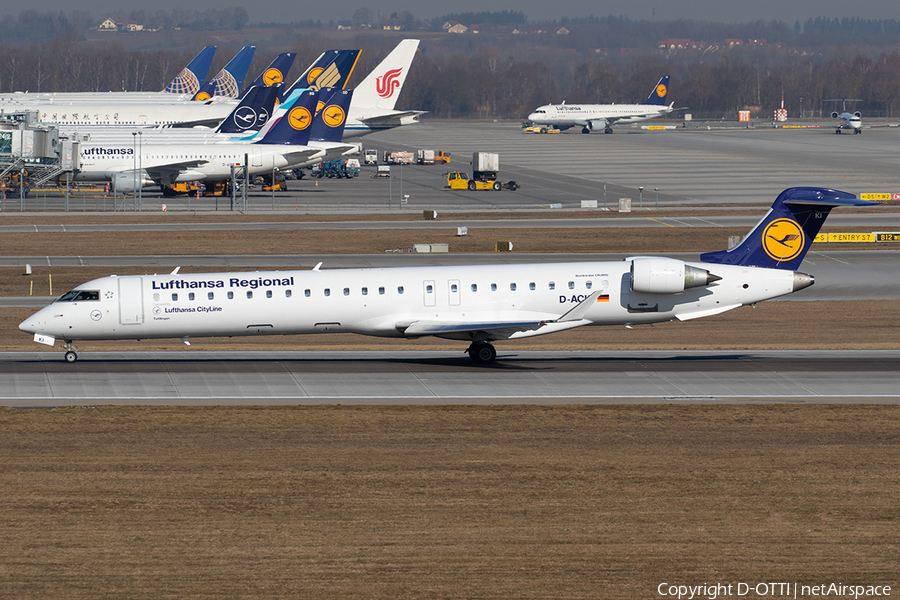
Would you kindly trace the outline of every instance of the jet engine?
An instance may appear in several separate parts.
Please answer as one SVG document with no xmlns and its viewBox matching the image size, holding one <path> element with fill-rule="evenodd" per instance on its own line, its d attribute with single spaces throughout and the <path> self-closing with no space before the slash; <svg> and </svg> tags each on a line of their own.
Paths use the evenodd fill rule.
<svg viewBox="0 0 900 600">
<path fill-rule="evenodd" d="M 857 111 L 853 113 L 854 116 L 858 118 L 861 118 L 861 112 Z"/>
<path fill-rule="evenodd" d="M 596 119 L 588 121 L 588 128 L 592 130 L 604 130 L 608 124 L 606 120 L 602 119 Z"/>
<path fill-rule="evenodd" d="M 118 193 L 133 193 L 146 186 L 154 184 L 142 174 L 135 175 L 132 171 L 131 173 L 115 173 L 112 178 L 113 190 Z"/>
<path fill-rule="evenodd" d="M 831 115 L 832 118 L 838 118 L 839 116 L 840 115 L 836 112 L 832 112 Z"/>
<path fill-rule="evenodd" d="M 636 258 L 631 261 L 631 290 L 638 293 L 659 294 L 674 294 L 682 292 L 686 289 L 705 286 L 722 279 L 706 270 L 686 265 L 683 261 L 669 258 L 657 258 Z"/>
</svg>

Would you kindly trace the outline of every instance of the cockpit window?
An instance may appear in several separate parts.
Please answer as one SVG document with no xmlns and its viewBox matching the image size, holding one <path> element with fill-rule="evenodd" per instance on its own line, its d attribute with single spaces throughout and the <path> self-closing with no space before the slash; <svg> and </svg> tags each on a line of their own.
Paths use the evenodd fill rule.
<svg viewBox="0 0 900 600">
<path fill-rule="evenodd" d="M 73 290 L 65 294 L 56 301 L 61 302 L 92 301 L 99 301 L 100 297 L 100 292 L 97 290 Z"/>
</svg>

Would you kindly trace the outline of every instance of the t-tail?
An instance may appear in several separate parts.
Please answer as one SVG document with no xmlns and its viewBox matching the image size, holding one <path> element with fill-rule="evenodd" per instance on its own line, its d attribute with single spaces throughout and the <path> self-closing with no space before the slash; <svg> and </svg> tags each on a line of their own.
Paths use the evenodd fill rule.
<svg viewBox="0 0 900 600">
<path fill-rule="evenodd" d="M 204 84 L 216 50 L 216 46 L 206 46 L 172 81 L 163 91 L 178 94 L 196 94 Z"/>
<path fill-rule="evenodd" d="M 216 130 L 217 133 L 243 133 L 259 131 L 266 124 L 273 113 L 275 102 L 279 93 L 281 84 L 267 87 L 251 86 L 238 105 L 220 125 Z"/>
<path fill-rule="evenodd" d="M 664 75 L 660 79 L 644 104 L 653 105 L 665 105 L 665 101 L 667 96 L 670 76 Z"/>
<path fill-rule="evenodd" d="M 345 88 L 359 58 L 360 50 L 329 50 L 322 53 L 298 79 L 283 93 L 282 100 L 288 97 L 295 91 L 305 89 L 322 89 L 328 87 Z"/>
<path fill-rule="evenodd" d="M 419 40 L 407 39 L 402 41 L 387 56 L 354 90 L 355 106 L 385 110 L 393 110 L 408 73 L 419 44 Z"/>
<path fill-rule="evenodd" d="M 239 96 L 242 88 L 256 49 L 256 46 L 245 46 L 238 53 L 225 67 L 223 67 L 212 81 L 215 85 L 213 96 L 218 96 L 235 98 Z"/>
<path fill-rule="evenodd" d="M 310 132 L 319 93 L 318 91 L 303 91 L 290 106 L 284 108 L 284 114 L 266 131 L 261 131 L 259 135 L 263 136 L 260 140 L 254 143 L 267 144 L 298 145 L 307 145 L 310 138 Z"/>
<path fill-rule="evenodd" d="M 353 90 L 342 90 L 335 88 L 327 88 L 320 91 L 319 103 L 323 107 L 316 113 L 310 133 L 310 140 L 314 141 L 335 142 L 341 142 L 353 93 Z"/>
<path fill-rule="evenodd" d="M 836 207 L 853 206 L 869 206 L 881 204 L 877 202 L 858 200 L 854 194 L 831 189 L 807 187 L 796 187 L 785 190 L 777 197 L 770 210 L 745 238 L 740 245 L 728 250 L 701 254 L 701 262 L 753 267 L 774 268 L 796 271 L 831 210 Z"/>
</svg>

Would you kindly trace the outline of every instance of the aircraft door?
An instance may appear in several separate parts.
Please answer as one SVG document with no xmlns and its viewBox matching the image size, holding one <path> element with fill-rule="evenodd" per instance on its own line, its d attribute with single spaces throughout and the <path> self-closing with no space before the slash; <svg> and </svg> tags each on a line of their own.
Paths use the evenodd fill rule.
<svg viewBox="0 0 900 600">
<path fill-rule="evenodd" d="M 460 287 L 459 280 L 448 280 L 448 297 L 450 306 L 460 306 Z"/>
<path fill-rule="evenodd" d="M 142 324 L 144 320 L 143 300 L 142 277 L 119 277 L 118 282 L 119 314 L 119 320 L 121 324 Z"/>
<path fill-rule="evenodd" d="M 435 284 L 434 280 L 427 280 L 423 282 L 423 286 L 424 304 L 427 307 L 434 307 L 436 304 L 436 295 Z"/>
</svg>

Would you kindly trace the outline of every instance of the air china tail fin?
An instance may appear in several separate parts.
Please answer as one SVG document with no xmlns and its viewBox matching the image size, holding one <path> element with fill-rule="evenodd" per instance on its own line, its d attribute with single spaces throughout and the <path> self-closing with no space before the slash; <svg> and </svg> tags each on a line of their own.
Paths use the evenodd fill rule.
<svg viewBox="0 0 900 600">
<path fill-rule="evenodd" d="M 342 90 L 335 88 L 329 88 L 320 91 L 319 103 L 325 105 L 316 113 L 310 133 L 310 140 L 314 141 L 335 142 L 341 142 L 349 108 L 353 94 L 353 90 Z"/>
<path fill-rule="evenodd" d="M 320 55 L 314 62 L 284 93 L 283 97 L 287 97 L 295 91 L 303 89 L 322 89 L 328 87 L 345 88 L 358 60 L 360 50 L 328 50 Z"/>
<path fill-rule="evenodd" d="M 354 90 L 355 100 L 355 105 L 360 107 L 393 110 L 406 78 L 412 61 L 418 48 L 419 40 L 407 39 L 400 42 L 395 48 Z"/>
<path fill-rule="evenodd" d="M 806 187 L 798 187 L 785 190 L 777 197 L 770 210 L 738 246 L 729 250 L 700 254 L 701 262 L 745 266 L 797 270 L 811 244 L 832 208 L 844 206 L 869 206 L 881 204 L 877 202 L 858 200 L 854 194 L 830 189 Z"/>
<path fill-rule="evenodd" d="M 660 79 L 644 104 L 653 105 L 664 105 L 668 90 L 670 76 L 664 75 Z"/>
<path fill-rule="evenodd" d="M 217 133 L 241 133 L 260 130 L 266 123 L 272 114 L 281 85 L 267 87 L 251 86 L 244 95 L 241 101 L 231 114 L 222 122 L 216 130 Z"/>
<path fill-rule="evenodd" d="M 296 101 L 286 108 L 283 115 L 264 133 L 260 132 L 263 136 L 260 140 L 254 143 L 265 144 L 306 145 L 310 138 L 310 132 L 319 92 L 315 91 L 305 91 L 300 94 Z"/>
<path fill-rule="evenodd" d="M 215 85 L 213 96 L 222 96 L 235 98 L 239 96 L 251 62 L 256 49 L 256 46 L 245 46 L 238 53 L 216 76 L 212 81 Z"/>
<path fill-rule="evenodd" d="M 291 68 L 296 57 L 296 53 L 282 53 L 277 56 L 263 72 L 251 83 L 251 87 L 254 86 L 264 87 L 273 85 L 284 82 L 287 75 Z"/>
<path fill-rule="evenodd" d="M 216 46 L 206 46 L 172 81 L 164 90 L 166 92 L 180 94 L 196 93 L 204 84 L 216 50 Z"/>
</svg>

